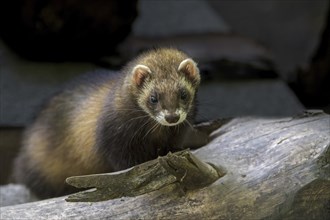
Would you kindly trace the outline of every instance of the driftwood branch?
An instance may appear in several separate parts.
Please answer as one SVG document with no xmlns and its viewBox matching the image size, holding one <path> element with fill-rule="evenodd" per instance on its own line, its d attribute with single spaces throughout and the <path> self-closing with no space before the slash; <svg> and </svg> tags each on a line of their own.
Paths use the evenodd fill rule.
<svg viewBox="0 0 330 220">
<path fill-rule="evenodd" d="M 187 150 L 174 153 L 175 154 L 170 153 L 163 157 L 161 157 L 126 170 L 114 173 L 90 175 L 71 177 L 66 180 L 67 183 L 78 188 L 96 188 L 96 190 L 77 193 L 70 196 L 65 200 L 71 202 L 95 202 L 127 196 L 136 196 L 154 191 L 165 187 L 172 184 L 177 184 L 183 190 L 190 190 L 204 187 L 214 182 L 226 173 L 224 170 L 203 162 L 198 159 Z"/>
<path fill-rule="evenodd" d="M 0 208 L 0 219 L 7 219 L 101 219 L 109 218 L 114 219 L 156 219 L 161 218 L 184 219 L 299 219 L 330 219 L 330 116 L 319 112 L 313 112 L 299 117 L 275 119 L 247 118 L 234 119 L 213 133 L 211 142 L 204 147 L 194 151 L 193 155 L 203 161 L 209 162 L 217 166 L 225 166 L 227 174 L 210 185 L 203 188 L 195 187 L 184 194 L 180 193 L 181 189 L 175 184 L 170 184 L 148 193 L 132 197 L 123 197 L 101 202 L 66 202 L 64 197 L 19 205 Z"/>
</svg>

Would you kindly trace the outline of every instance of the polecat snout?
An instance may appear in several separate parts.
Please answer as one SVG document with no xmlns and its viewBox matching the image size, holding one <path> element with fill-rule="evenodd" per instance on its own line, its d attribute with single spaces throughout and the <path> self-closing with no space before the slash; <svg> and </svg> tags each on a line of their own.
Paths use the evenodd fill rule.
<svg viewBox="0 0 330 220">
<path fill-rule="evenodd" d="M 65 179 L 70 176 L 116 171 L 124 169 L 155 158 L 160 155 L 182 148 L 184 136 L 188 128 L 193 123 L 196 110 L 196 94 L 200 81 L 199 71 L 195 62 L 185 54 L 177 50 L 164 48 L 152 50 L 142 54 L 127 64 L 117 76 L 106 72 L 100 72 L 94 73 L 72 85 L 59 94 L 53 97 L 39 115 L 34 123 L 26 130 L 22 149 L 15 162 L 14 175 L 17 181 L 25 184 L 31 188 L 41 198 L 61 195 L 71 192 L 71 188 L 65 184 Z"/>
</svg>

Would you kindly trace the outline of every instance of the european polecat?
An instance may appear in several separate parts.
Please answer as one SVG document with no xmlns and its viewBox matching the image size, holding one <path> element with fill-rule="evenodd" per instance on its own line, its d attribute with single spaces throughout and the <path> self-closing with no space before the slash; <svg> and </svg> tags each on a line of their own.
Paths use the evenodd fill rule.
<svg viewBox="0 0 330 220">
<path fill-rule="evenodd" d="M 71 189 L 65 183 L 65 179 L 70 176 L 117 171 L 136 165 L 181 148 L 183 143 L 183 138 L 187 129 L 194 122 L 196 93 L 200 82 L 199 70 L 195 62 L 184 53 L 174 49 L 162 49 L 149 50 L 127 64 L 117 76 L 109 73 L 96 73 L 71 86 L 52 98 L 46 107 L 41 112 L 34 123 L 26 130 L 22 149 L 15 162 L 14 176 L 17 181 L 26 184 L 37 195 L 42 198 L 57 196 L 70 193 Z"/>
</svg>

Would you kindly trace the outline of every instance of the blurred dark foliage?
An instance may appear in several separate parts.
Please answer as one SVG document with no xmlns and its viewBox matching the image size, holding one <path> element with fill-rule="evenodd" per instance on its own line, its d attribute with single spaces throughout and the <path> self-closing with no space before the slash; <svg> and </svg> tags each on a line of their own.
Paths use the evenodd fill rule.
<svg viewBox="0 0 330 220">
<path fill-rule="evenodd" d="M 102 56 L 115 54 L 117 45 L 124 40 L 131 30 L 132 24 L 137 16 L 137 0 L 121 1 L 123 0 L 96 0 L 92 1 L 84 0 L 0 0 L 0 34 L 4 42 L 17 53 L 22 56 L 29 59 L 43 61 L 91 60 Z"/>
</svg>

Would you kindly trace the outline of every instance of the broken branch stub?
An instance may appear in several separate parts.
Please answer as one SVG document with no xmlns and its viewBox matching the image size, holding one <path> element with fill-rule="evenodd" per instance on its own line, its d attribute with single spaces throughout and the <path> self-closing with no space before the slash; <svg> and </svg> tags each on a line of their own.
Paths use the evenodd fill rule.
<svg viewBox="0 0 330 220">
<path fill-rule="evenodd" d="M 169 153 L 165 156 L 136 166 L 123 171 L 111 173 L 100 174 L 81 176 L 76 176 L 67 178 L 66 182 L 71 185 L 78 188 L 97 188 L 92 191 L 91 190 L 80 192 L 69 196 L 65 201 L 74 202 L 91 202 L 102 201 L 127 196 L 135 196 L 151 192 L 172 184 L 179 184 L 182 188 L 188 190 L 201 188 L 211 184 L 224 175 L 225 171 L 222 169 L 201 161 L 187 150 L 174 153 Z"/>
<path fill-rule="evenodd" d="M 215 167 L 215 166 L 208 163 L 203 162 L 196 157 L 188 151 L 183 151 L 178 154 L 169 153 L 164 157 L 158 157 L 159 162 L 164 169 L 170 174 L 176 177 L 176 181 L 179 182 L 180 186 L 186 189 L 196 189 L 204 187 L 214 182 L 221 177 L 225 175 L 224 169 Z"/>
</svg>

